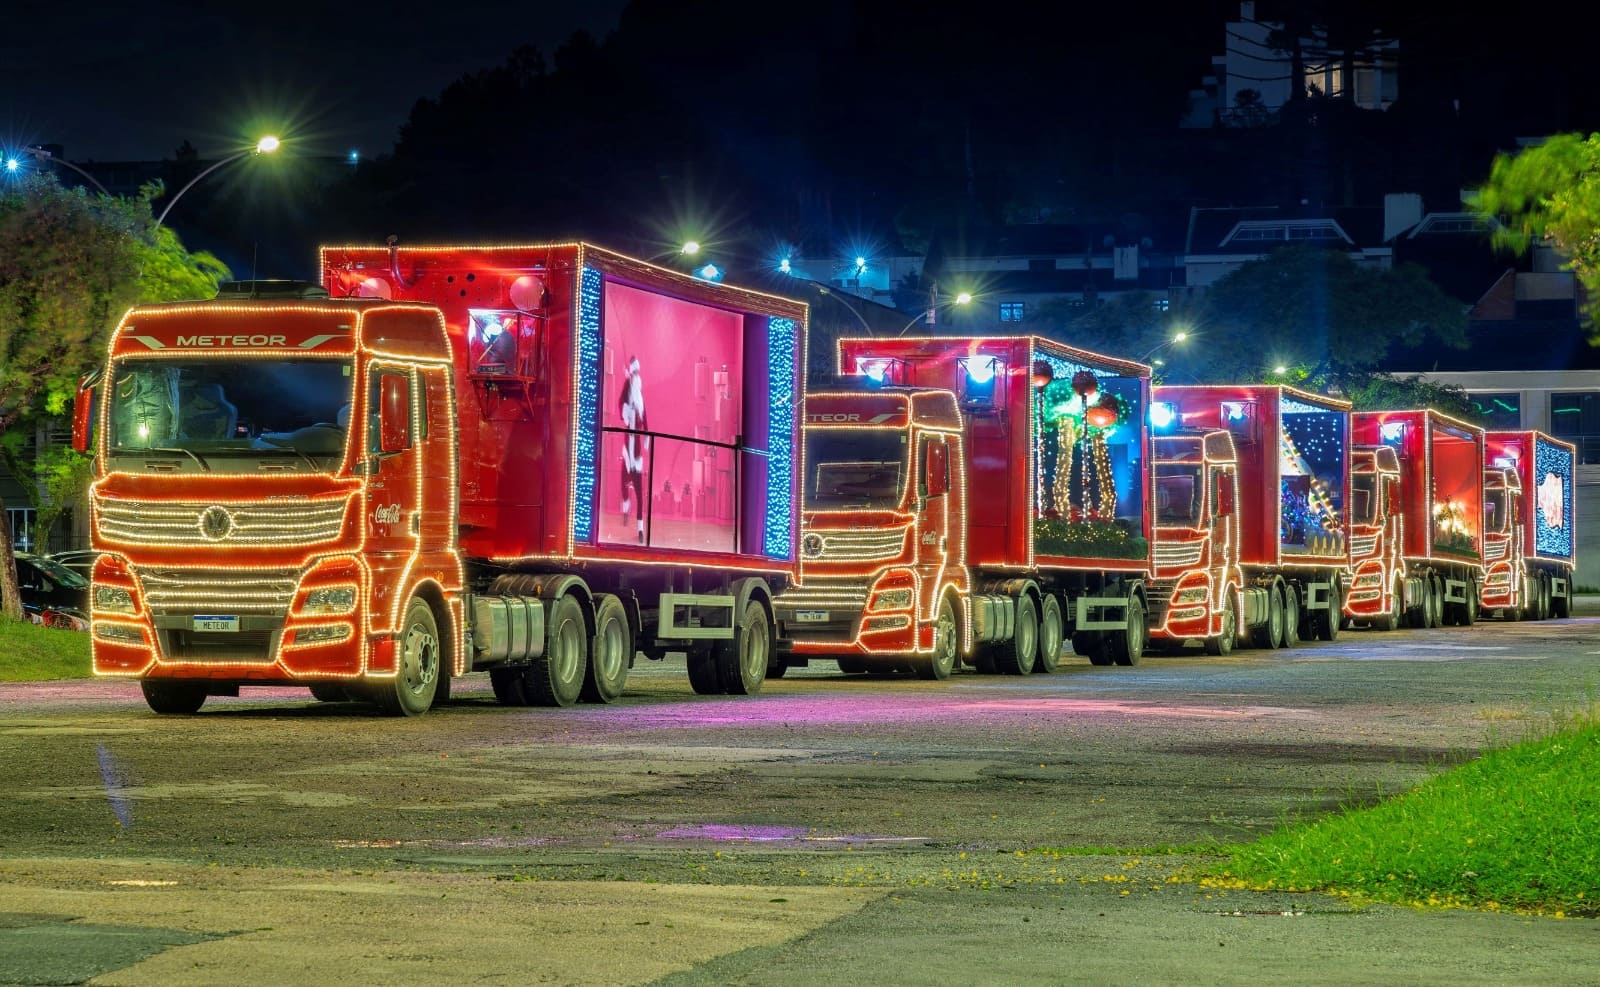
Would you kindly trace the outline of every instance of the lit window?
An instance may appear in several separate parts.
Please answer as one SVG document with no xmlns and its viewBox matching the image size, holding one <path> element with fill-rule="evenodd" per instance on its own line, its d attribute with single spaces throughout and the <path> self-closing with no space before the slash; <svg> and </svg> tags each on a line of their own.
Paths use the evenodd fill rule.
<svg viewBox="0 0 1600 987">
<path fill-rule="evenodd" d="M 1517 392 L 1486 392 L 1468 394 L 1476 412 L 1481 416 L 1485 428 L 1493 430 L 1515 430 L 1521 428 L 1520 400 L 1521 394 Z"/>
<path fill-rule="evenodd" d="M 999 320 L 1003 323 L 1019 323 L 1024 321 L 1024 302 L 1001 302 L 999 306 Z"/>
</svg>

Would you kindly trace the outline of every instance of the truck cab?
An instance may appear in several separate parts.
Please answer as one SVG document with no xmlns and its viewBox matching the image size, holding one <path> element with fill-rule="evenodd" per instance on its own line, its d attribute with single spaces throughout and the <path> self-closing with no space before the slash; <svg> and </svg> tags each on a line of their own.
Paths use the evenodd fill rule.
<svg viewBox="0 0 1600 987">
<path fill-rule="evenodd" d="M 1236 508 L 1239 499 L 1237 459 L 1231 435 L 1224 430 L 1197 430 L 1189 434 L 1159 435 L 1154 439 L 1155 539 L 1150 618 L 1152 644 L 1171 646 L 1199 638 L 1212 655 L 1231 652 L 1241 628 L 1241 594 L 1245 583 L 1239 564 L 1239 530 Z"/>
<path fill-rule="evenodd" d="M 889 387 L 874 391 L 813 393 L 806 398 L 800 585 L 777 599 L 778 620 L 793 641 L 794 655 L 801 661 L 812 655 L 834 657 L 845 670 L 863 670 L 870 659 L 905 660 L 924 677 L 943 678 L 949 674 L 957 659 L 956 601 L 969 590 L 962 519 L 966 509 L 965 456 L 960 414 L 953 393 L 907 387 Z"/>
<path fill-rule="evenodd" d="M 1400 626 L 1406 602 L 1406 569 L 1402 551 L 1404 518 L 1400 469 L 1396 451 L 1390 446 L 1355 447 L 1351 457 L 1351 549 L 1352 577 L 1351 590 L 1345 600 L 1344 613 L 1346 619 L 1365 622 L 1378 629 L 1393 630 Z"/>
</svg>

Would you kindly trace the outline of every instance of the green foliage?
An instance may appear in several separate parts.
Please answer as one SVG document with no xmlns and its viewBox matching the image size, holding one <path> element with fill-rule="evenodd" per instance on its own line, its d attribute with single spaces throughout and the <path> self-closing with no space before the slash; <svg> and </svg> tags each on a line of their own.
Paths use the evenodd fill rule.
<svg viewBox="0 0 1600 987">
<path fill-rule="evenodd" d="M 1084 558 L 1141 559 L 1148 556 L 1148 543 L 1144 538 L 1117 522 L 1087 520 L 1074 522 L 1063 518 L 1041 518 L 1035 520 L 1035 546 L 1038 554 Z"/>
<path fill-rule="evenodd" d="M 90 674 L 90 641 L 88 632 L 46 628 L 25 621 L 0 621 L 0 682 L 33 681 L 88 678 Z"/>
<path fill-rule="evenodd" d="M 1276 832 L 1258 842 L 1240 847 L 1212 882 L 1262 888 L 1334 891 L 1405 903 L 1600 916 L 1600 845 L 1592 837 L 1600 828 L 1600 802 L 1593 780 L 1600 775 L 1600 724 L 1590 715 L 1546 736 L 1492 751 L 1395 799 Z"/>
<path fill-rule="evenodd" d="M 1480 214 L 1498 223 L 1494 238 L 1498 246 L 1519 253 L 1525 251 L 1535 239 L 1547 239 L 1568 259 L 1569 265 L 1587 291 L 1586 314 L 1591 328 L 1591 342 L 1600 343 L 1600 309 L 1594 300 L 1600 297 L 1600 154 L 1600 135 L 1562 134 L 1513 154 L 1499 154 L 1493 163 L 1488 181 L 1480 190 L 1474 207 Z"/>
<path fill-rule="evenodd" d="M 1429 408 L 1468 422 L 1481 423 L 1483 416 L 1464 389 L 1458 385 L 1439 383 L 1414 374 L 1405 376 L 1383 373 L 1374 373 L 1365 375 L 1350 375 L 1343 396 L 1352 402 L 1354 410 L 1405 410 Z"/>
<path fill-rule="evenodd" d="M 1296 245 L 1278 249 L 1264 259 L 1244 265 L 1215 283 L 1203 298 L 1204 312 L 1183 363 L 1198 382 L 1232 383 L 1276 380 L 1274 366 L 1293 368 L 1287 375 L 1304 388 L 1345 394 L 1378 371 L 1393 351 L 1430 344 L 1456 348 L 1466 347 L 1467 310 L 1431 281 L 1422 267 L 1407 264 L 1383 271 L 1359 266 L 1342 250 Z"/>
</svg>

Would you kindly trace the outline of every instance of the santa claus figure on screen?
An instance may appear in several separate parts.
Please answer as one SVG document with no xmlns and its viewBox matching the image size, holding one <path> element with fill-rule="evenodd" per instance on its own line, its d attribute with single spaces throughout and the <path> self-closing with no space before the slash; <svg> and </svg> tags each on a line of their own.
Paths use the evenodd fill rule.
<svg viewBox="0 0 1600 987">
<path fill-rule="evenodd" d="M 647 429 L 639 359 L 635 356 L 630 359 L 619 399 L 620 416 L 624 427 L 630 431 L 624 435 L 622 447 L 622 490 L 621 511 L 624 524 L 633 515 L 636 521 L 639 543 L 645 540 L 645 491 L 648 487 L 645 478 L 645 459 L 648 449 Z"/>
</svg>

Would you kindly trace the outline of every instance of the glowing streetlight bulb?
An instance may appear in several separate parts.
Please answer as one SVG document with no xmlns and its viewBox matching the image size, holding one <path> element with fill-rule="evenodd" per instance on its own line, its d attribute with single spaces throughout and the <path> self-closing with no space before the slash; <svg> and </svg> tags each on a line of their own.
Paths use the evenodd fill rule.
<svg viewBox="0 0 1600 987">
<path fill-rule="evenodd" d="M 701 245 L 696 241 L 691 240 L 685 242 L 682 246 L 681 253 L 692 256 L 698 254 Z"/>
<path fill-rule="evenodd" d="M 280 142 L 278 138 L 271 135 L 267 135 L 262 137 L 258 142 L 255 149 L 257 153 L 271 153 L 277 150 L 280 146 Z"/>
<path fill-rule="evenodd" d="M 1280 375 L 1287 372 L 1287 367 L 1283 365 L 1278 365 L 1273 368 L 1273 372 Z"/>
<path fill-rule="evenodd" d="M 1181 343 L 1188 338 L 1188 333 L 1184 331 L 1177 331 L 1173 337 L 1173 342 Z"/>
<path fill-rule="evenodd" d="M 972 301 L 972 295 L 969 293 L 964 291 L 957 294 L 954 299 L 955 304 L 960 305 L 966 305 Z"/>
</svg>

